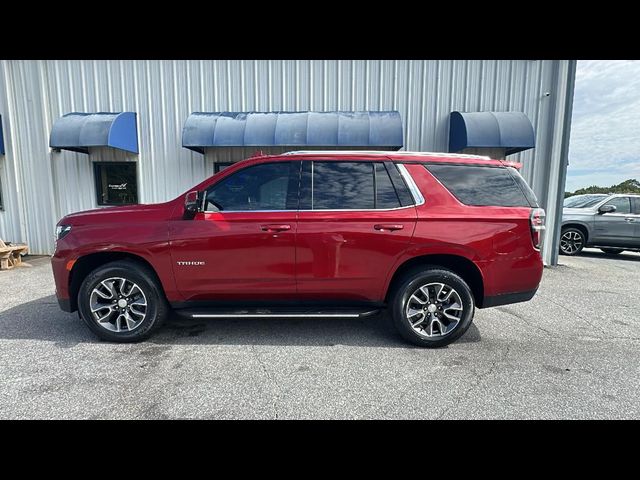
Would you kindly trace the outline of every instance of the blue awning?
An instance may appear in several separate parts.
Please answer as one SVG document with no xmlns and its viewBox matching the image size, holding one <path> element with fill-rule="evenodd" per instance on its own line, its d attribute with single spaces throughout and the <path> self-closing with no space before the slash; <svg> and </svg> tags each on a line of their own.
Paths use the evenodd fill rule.
<svg viewBox="0 0 640 480">
<path fill-rule="evenodd" d="M 203 154 L 206 147 L 234 146 L 316 146 L 321 147 L 344 146 L 371 147 L 389 147 L 397 150 L 403 146 L 402 120 L 398 111 L 362 111 L 360 112 L 194 112 L 186 119 L 183 129 L 182 146 Z"/>
<path fill-rule="evenodd" d="M 497 148 L 506 148 L 506 155 L 515 153 L 535 147 L 535 136 L 532 124 L 526 115 L 521 112 L 461 112 L 453 111 L 450 116 L 449 152 L 458 152 L 466 148 L 480 147 Z"/>
<path fill-rule="evenodd" d="M 5 150 L 3 136 L 2 120 L 2 116 L 0 114 L 0 155 L 4 155 L 5 154 Z"/>
<path fill-rule="evenodd" d="M 73 112 L 65 115 L 57 120 L 53 125 L 50 136 L 50 148 L 63 149 L 89 154 L 89 147 L 105 146 L 119 149 L 138 154 L 138 144 L 136 120 L 136 112 L 106 113 L 87 113 Z"/>
</svg>

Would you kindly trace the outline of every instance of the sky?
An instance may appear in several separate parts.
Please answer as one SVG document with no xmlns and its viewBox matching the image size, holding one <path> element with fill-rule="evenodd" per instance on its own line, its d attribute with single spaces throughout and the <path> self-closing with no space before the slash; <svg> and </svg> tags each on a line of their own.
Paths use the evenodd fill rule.
<svg viewBox="0 0 640 480">
<path fill-rule="evenodd" d="M 566 190 L 571 191 L 592 185 L 607 186 L 619 183 L 630 178 L 640 179 L 640 61 L 594 61 L 578 61 L 577 66 L 569 154 L 569 165 L 567 175 Z"/>
</svg>

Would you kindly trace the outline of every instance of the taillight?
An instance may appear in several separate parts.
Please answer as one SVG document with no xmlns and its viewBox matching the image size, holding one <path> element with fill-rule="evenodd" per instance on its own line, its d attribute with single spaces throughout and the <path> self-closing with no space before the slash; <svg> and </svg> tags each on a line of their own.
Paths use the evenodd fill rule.
<svg viewBox="0 0 640 480">
<path fill-rule="evenodd" d="M 536 250 L 540 250 L 542 244 L 545 227 L 545 219 L 546 215 L 544 209 L 540 208 L 536 208 L 531 211 L 530 219 L 531 231 L 533 245 Z"/>
</svg>

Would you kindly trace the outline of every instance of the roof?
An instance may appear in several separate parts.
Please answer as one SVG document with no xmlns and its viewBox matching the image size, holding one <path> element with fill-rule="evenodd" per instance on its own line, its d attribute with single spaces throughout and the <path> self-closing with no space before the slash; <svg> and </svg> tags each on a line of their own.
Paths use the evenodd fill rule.
<svg viewBox="0 0 640 480">
<path fill-rule="evenodd" d="M 398 111 L 348 111 L 314 112 L 193 112 L 185 121 L 182 137 L 182 147 L 204 154 L 206 147 L 285 146 L 344 147 L 370 147 L 387 148 L 397 150 L 403 146 L 402 120 Z"/>
<path fill-rule="evenodd" d="M 324 151 L 292 151 L 277 155 L 262 156 L 271 159 L 289 159 L 293 158 L 308 159 L 320 158 L 325 159 L 371 161 L 378 161 L 384 158 L 394 161 L 401 161 L 413 163 L 419 162 L 430 163 L 435 162 L 497 166 L 512 166 L 516 168 L 520 168 L 522 164 L 514 162 L 492 159 L 487 156 L 460 154 L 432 152 L 412 152 L 404 151 L 392 152 L 388 151 L 346 150 Z"/>
</svg>

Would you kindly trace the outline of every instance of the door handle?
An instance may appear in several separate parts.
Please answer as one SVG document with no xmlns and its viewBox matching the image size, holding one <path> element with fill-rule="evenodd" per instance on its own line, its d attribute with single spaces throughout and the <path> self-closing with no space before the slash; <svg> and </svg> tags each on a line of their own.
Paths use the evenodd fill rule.
<svg viewBox="0 0 640 480">
<path fill-rule="evenodd" d="M 635 219 L 631 217 L 626 217 L 625 220 L 627 222 L 635 222 Z"/>
<path fill-rule="evenodd" d="M 400 224 L 378 224 L 374 225 L 374 230 L 385 231 L 391 231 L 400 230 L 404 228 L 404 225 Z"/>
<path fill-rule="evenodd" d="M 271 232 L 276 232 L 287 231 L 291 229 L 291 226 L 286 224 L 270 224 L 266 225 L 262 225 L 261 228 L 262 231 Z"/>
</svg>

